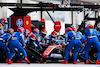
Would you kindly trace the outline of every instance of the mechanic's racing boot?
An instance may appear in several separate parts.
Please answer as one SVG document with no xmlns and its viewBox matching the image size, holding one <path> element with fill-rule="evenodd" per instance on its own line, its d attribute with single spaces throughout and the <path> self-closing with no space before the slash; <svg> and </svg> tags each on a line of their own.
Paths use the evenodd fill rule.
<svg viewBox="0 0 100 67">
<path fill-rule="evenodd" d="M 82 61 L 79 62 L 82 63 Z"/>
<path fill-rule="evenodd" d="M 13 63 L 13 61 L 8 61 L 8 65 L 9 64 Z"/>
<path fill-rule="evenodd" d="M 89 61 L 87 59 L 85 63 L 88 64 L 89 64 Z"/>
<path fill-rule="evenodd" d="M 30 64 L 30 62 L 26 56 L 24 59 L 26 62 L 26 63 Z"/>
<path fill-rule="evenodd" d="M 17 63 L 24 63 L 20 60 L 18 60 Z"/>
<path fill-rule="evenodd" d="M 9 59 L 6 59 L 6 63 L 8 63 Z"/>
<path fill-rule="evenodd" d="M 43 62 L 43 59 L 41 57 L 40 62 Z"/>
<path fill-rule="evenodd" d="M 39 60 L 38 58 L 36 62 L 37 62 L 38 64 Z"/>
<path fill-rule="evenodd" d="M 61 63 L 68 64 L 68 61 L 63 60 L 62 62 L 61 60 Z"/>
<path fill-rule="evenodd" d="M 100 64 L 100 61 L 97 60 L 95 64 Z"/>
<path fill-rule="evenodd" d="M 74 64 L 77 64 L 76 60 L 75 62 L 74 60 Z"/>
</svg>

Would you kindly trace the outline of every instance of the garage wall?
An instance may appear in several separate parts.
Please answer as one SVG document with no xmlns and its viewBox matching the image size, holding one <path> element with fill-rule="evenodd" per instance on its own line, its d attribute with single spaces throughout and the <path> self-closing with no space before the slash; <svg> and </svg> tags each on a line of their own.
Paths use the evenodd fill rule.
<svg viewBox="0 0 100 67">
<path fill-rule="evenodd" d="M 0 18 L 2 18 L 2 8 L 0 6 Z M 1 0 L 0 1 L 1 3 Z"/>
<path fill-rule="evenodd" d="M 54 32 L 54 23 L 51 21 L 46 21 L 45 25 L 46 24 L 47 35 L 50 35 L 53 30 Z M 61 35 L 65 33 L 65 23 L 63 21 L 61 24 L 62 27 L 61 28 L 60 33 L 57 34 L 59 35 L 59 34 Z"/>
<path fill-rule="evenodd" d="M 31 18 L 31 20 L 40 20 L 40 11 L 35 12 L 37 11 L 32 11 L 34 12 L 31 12 L 28 14 Z M 32 4 L 33 3 L 37 3 L 39 2 L 27 0 L 28 2 Z"/>
<path fill-rule="evenodd" d="M 66 14 L 65 16 L 65 11 L 56 11 L 52 12 L 54 11 L 49 11 L 49 13 L 55 22 L 56 21 L 60 21 L 61 23 L 61 28 L 60 33 L 57 34 L 64 34 L 65 30 L 65 21 L 66 17 L 65 19 Z M 54 32 L 54 23 L 53 22 L 47 13 L 48 12 L 45 12 L 45 16 L 46 24 L 46 28 L 48 32 L 48 35 L 50 35 L 53 30 Z M 67 16 L 68 16 L 68 15 L 67 14 Z"/>
<path fill-rule="evenodd" d="M 9 9 L 8 8 L 10 7 L 4 7 L 0 10 L 2 10 L 0 13 L 2 13 L 2 15 L 0 15 L 2 19 L 3 18 L 10 18 L 8 17 L 14 13 Z M 17 0 L 2 0 L 1 2 L 13 3 L 17 3 Z"/>
<path fill-rule="evenodd" d="M 32 12 L 28 14 L 31 18 L 31 20 L 40 20 L 40 15 L 41 17 L 40 12 L 41 11 L 36 11 L 38 12 L 35 11 L 33 12 Z"/>
<path fill-rule="evenodd" d="M 79 26 L 80 25 L 84 18 L 84 12 L 76 12 L 76 22 Z"/>
<path fill-rule="evenodd" d="M 73 15 L 72 17 L 72 13 L 69 11 L 67 11 L 63 14 L 65 15 L 61 18 L 65 18 L 63 19 L 65 20 L 61 23 L 62 27 L 60 33 L 61 34 L 63 34 L 65 31 L 65 24 L 71 24 L 72 23 L 72 19 L 73 21 L 73 26 L 77 28 L 78 25 L 80 25 L 84 17 L 84 13 L 82 12 L 79 13 L 79 14 L 75 11 L 74 10 Z M 9 8 L 9 7 L 1 9 L 1 6 L 0 8 L 0 18 L 3 18 L 1 17 L 5 18 L 9 18 L 9 16 L 13 14 L 13 12 L 7 8 Z M 52 33 L 51 32 L 55 29 L 53 28 L 54 24 L 51 20 L 50 20 L 46 20 L 46 28 L 48 32 L 48 35 Z M 40 15 L 41 17 L 40 12 L 40 11 L 35 12 L 37 11 L 33 12 L 32 12 L 28 14 L 31 18 L 31 20 L 40 20 L 41 19 Z M 0 0 L 1 1 L 6 2 L 4 1 L 8 2 L 13 3 L 17 2 L 17 0 Z M 35 1 L 25 0 L 23 0 L 23 3 L 27 3 L 25 2 L 29 3 L 27 2 L 32 3 L 39 3 Z M 44 19 L 46 15 L 45 14 L 45 10 L 43 13 L 43 17 Z M 95 22 L 91 21 L 89 22 L 93 23 Z M 57 17 L 59 17 L 60 18 L 59 14 Z M 94 17 L 94 15 L 91 16 Z M 73 17 L 73 19 L 71 18 Z M 56 2 L 55 1 L 55 3 L 56 3 Z"/>
<path fill-rule="evenodd" d="M 72 24 L 72 17 L 71 13 L 73 12 L 69 11 L 65 11 L 65 18 L 64 16 L 65 20 L 65 24 Z"/>
<path fill-rule="evenodd" d="M 63 18 L 64 21 L 61 21 L 61 25 L 62 25 L 62 27 L 60 32 L 60 34 L 63 34 L 65 32 L 65 24 L 71 24 L 72 23 L 72 15 L 70 11 L 66 11 L 64 12 L 64 16 L 61 17 L 60 14 L 57 15 L 56 18 L 59 20 L 60 19 Z M 0 14 L 1 13 L 0 16 L 2 18 L 3 17 L 3 18 L 9 18 L 9 16 L 11 16 L 14 13 L 12 11 L 8 9 L 9 7 L 6 8 L 5 6 L 3 9 L 1 10 Z M 51 32 L 54 30 L 54 23 L 51 20 L 46 20 L 46 28 L 48 32 L 48 35 L 51 34 Z M 37 11 L 37 12 L 35 11 L 35 12 L 32 12 L 27 15 L 31 17 L 31 20 L 40 20 L 42 18 L 40 17 L 41 15 L 40 15 L 40 11 Z M 73 26 L 75 26 L 76 27 L 76 22 L 78 22 L 76 21 L 76 12 L 73 12 Z M 17 2 L 20 2 L 16 0 L 2 0 L 3 2 L 17 3 Z M 30 1 L 30 0 L 23 0 L 23 3 L 26 3 L 27 2 L 28 3 L 29 2 L 29 3 L 38 3 L 34 1 Z M 43 12 L 43 18 L 45 18 L 45 11 Z M 79 18 L 83 17 L 80 15 Z M 77 20 L 80 22 L 80 19 Z M 55 21 L 57 21 L 56 19 Z M 4 14 L 2 15 L 2 14 Z M 56 3 L 56 2 L 55 3 Z M 11 7 L 10 8 L 11 8 Z M 58 12 L 59 13 L 59 12 Z M 54 15 L 53 15 L 54 16 Z"/>
<path fill-rule="evenodd" d="M 92 11 L 86 11 L 86 13 L 88 13 L 91 14 L 89 17 L 91 18 L 95 18 L 95 12 Z M 92 20 L 92 21 L 91 20 L 86 22 L 86 27 L 89 23 L 93 25 L 95 24 L 95 21 Z M 92 13 L 92 14 L 91 13 Z"/>
<path fill-rule="evenodd" d="M 80 11 L 76 12 L 76 28 L 78 28 L 78 24 L 79 26 L 82 22 L 84 18 L 84 12 L 78 12 Z"/>
<path fill-rule="evenodd" d="M 63 34 L 65 31 L 65 24 L 71 24 L 72 22 L 71 16 L 71 12 L 69 10 L 67 13 L 66 11 L 63 17 L 65 20 L 65 21 L 61 23 L 62 27 L 61 29 L 60 34 Z M 51 20 L 47 21 L 46 19 L 46 28 L 48 32 L 48 35 L 52 33 L 51 32 L 55 29 L 53 28 L 54 24 Z M 40 20 L 41 19 L 40 16 L 40 11 L 36 11 L 38 12 L 32 12 L 28 14 L 31 18 L 31 20 Z M 10 18 L 8 17 L 14 13 L 11 11 L 11 10 L 7 9 L 7 18 Z M 15 0 L 10 0 L 10 2 L 18 2 Z M 36 3 L 38 2 L 32 1 L 28 2 L 31 3 Z M 45 12 L 43 12 L 43 18 L 45 18 Z M 30 0 L 23 0 L 23 2 L 27 1 L 26 2 Z M 9 2 L 9 0 L 6 1 Z M 59 15 L 58 17 L 60 17 Z M 55 1 L 55 3 L 56 3 L 56 2 Z"/>
</svg>

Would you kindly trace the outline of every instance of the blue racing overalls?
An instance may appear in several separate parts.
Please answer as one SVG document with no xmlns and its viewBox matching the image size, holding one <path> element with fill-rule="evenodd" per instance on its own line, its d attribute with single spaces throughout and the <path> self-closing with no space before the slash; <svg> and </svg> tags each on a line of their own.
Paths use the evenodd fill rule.
<svg viewBox="0 0 100 67">
<path fill-rule="evenodd" d="M 84 50 L 85 52 L 85 57 L 87 61 L 88 59 L 88 51 L 90 50 L 91 46 L 92 45 L 93 45 L 97 48 L 97 52 L 98 56 L 97 54 L 97 60 L 99 60 L 100 58 L 100 45 L 97 35 L 97 31 L 94 29 L 90 28 L 85 31 L 85 36 L 87 40 L 87 43 Z"/>
<path fill-rule="evenodd" d="M 84 35 L 80 34 L 81 33 L 76 32 L 80 40 L 80 46 L 78 52 L 82 52 L 83 51 L 85 46 L 84 41 L 86 40 Z"/>
<path fill-rule="evenodd" d="M 10 54 L 9 59 L 13 59 L 12 58 L 15 54 L 15 48 L 17 48 L 20 53 L 23 53 L 23 56 L 26 57 L 27 57 L 26 51 L 24 49 L 21 45 L 18 39 L 18 36 L 20 38 L 22 36 L 18 35 L 14 35 L 17 33 L 13 33 L 15 34 L 12 34 L 10 39 L 9 42 L 8 40 L 9 44 L 8 46 L 10 50 Z"/>
<path fill-rule="evenodd" d="M 67 61 L 68 61 L 69 57 L 69 53 L 73 46 L 74 48 L 73 52 L 74 56 L 73 58 L 75 62 L 76 60 L 77 62 L 77 52 L 80 45 L 80 40 L 78 36 L 75 31 L 68 31 L 65 35 L 65 43 L 67 43 L 70 38 L 69 44 L 66 46 L 65 52 L 65 56 L 64 60 Z"/>
<path fill-rule="evenodd" d="M 7 60 L 9 57 L 10 52 L 6 45 L 6 42 L 11 38 L 8 36 L 12 36 L 8 33 L 4 33 L 0 38 L 0 48 L 5 51 L 5 55 Z"/>
<path fill-rule="evenodd" d="M 25 46 L 24 35 L 20 32 L 15 32 L 14 35 L 14 37 L 16 37 L 20 43 L 21 46 L 25 48 Z M 21 52 L 18 52 L 18 60 L 21 60 L 20 56 L 21 58 L 20 53 Z"/>
</svg>

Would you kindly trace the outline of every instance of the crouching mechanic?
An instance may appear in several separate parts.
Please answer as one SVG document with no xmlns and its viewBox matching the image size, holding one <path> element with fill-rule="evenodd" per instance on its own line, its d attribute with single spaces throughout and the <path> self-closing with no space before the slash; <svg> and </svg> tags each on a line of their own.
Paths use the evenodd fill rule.
<svg viewBox="0 0 100 67">
<path fill-rule="evenodd" d="M 57 40 L 57 33 L 58 32 L 54 31 L 51 33 L 52 34 L 48 36 L 47 39 L 50 45 L 53 44 L 54 40 Z"/>
<path fill-rule="evenodd" d="M 36 35 L 35 34 L 31 34 L 29 40 L 28 44 L 27 42 L 27 47 L 31 47 L 37 50 L 38 46 L 36 43 Z"/>
<path fill-rule="evenodd" d="M 25 48 L 26 44 L 25 46 L 24 37 L 24 28 L 22 27 L 18 27 L 17 32 L 14 33 L 14 37 L 16 37 L 22 47 Z M 17 63 L 23 63 L 21 60 L 20 52 L 18 52 L 18 58 Z"/>
<path fill-rule="evenodd" d="M 38 44 L 38 47 L 41 51 L 42 49 L 42 48 L 40 44 L 40 42 L 41 38 L 39 37 L 41 37 L 39 33 L 40 33 L 39 29 L 38 28 L 34 28 L 33 30 L 33 34 L 36 35 L 36 44 Z"/>
<path fill-rule="evenodd" d="M 36 38 L 37 34 L 35 33 L 30 32 L 32 33 L 28 33 L 29 31 L 27 28 L 25 32 L 26 36 L 25 34 L 26 37 L 25 42 L 27 45 L 27 47 L 31 47 L 35 49 L 39 46 L 36 44 L 36 40 L 37 36 Z"/>
<path fill-rule="evenodd" d="M 17 48 L 19 52 L 23 53 L 24 59 L 26 62 L 26 63 L 30 64 L 30 62 L 27 57 L 26 51 L 24 49 L 21 45 L 19 41 L 18 40 L 18 39 L 15 35 L 14 31 L 11 27 L 10 29 L 9 27 L 8 32 L 9 33 L 11 34 L 10 40 L 8 41 L 9 45 L 8 46 L 10 50 L 10 52 L 8 64 L 10 64 L 14 62 L 10 60 L 13 58 L 13 57 L 15 53 L 15 48 Z M 20 36 L 19 35 L 19 37 L 20 37 Z"/>
<path fill-rule="evenodd" d="M 99 62 L 100 58 L 100 45 L 99 41 L 97 37 L 97 31 L 95 30 L 93 25 L 89 24 L 88 23 L 87 28 L 85 32 L 85 36 L 87 40 L 87 43 L 84 50 L 85 52 L 86 64 L 89 64 L 88 57 L 88 52 L 91 47 L 91 45 L 94 45 L 96 47 L 97 51 L 97 59 L 96 64 L 100 64 L 100 60 Z"/>
<path fill-rule="evenodd" d="M 77 52 L 80 45 L 78 44 L 80 44 L 80 40 L 78 36 L 75 31 L 72 31 L 72 29 L 70 27 L 66 29 L 65 40 L 66 44 L 68 41 L 68 39 L 70 39 L 69 43 L 66 47 L 65 52 L 65 56 L 64 61 L 60 61 L 63 63 L 68 64 L 69 54 L 69 53 L 72 48 L 73 47 L 74 47 L 73 54 L 74 54 L 73 58 L 74 60 L 74 64 L 78 63 L 77 62 Z"/>
<path fill-rule="evenodd" d="M 42 29 L 40 35 L 41 33 L 39 44 L 43 46 L 46 46 L 46 36 L 47 32 L 46 29 Z"/>
</svg>

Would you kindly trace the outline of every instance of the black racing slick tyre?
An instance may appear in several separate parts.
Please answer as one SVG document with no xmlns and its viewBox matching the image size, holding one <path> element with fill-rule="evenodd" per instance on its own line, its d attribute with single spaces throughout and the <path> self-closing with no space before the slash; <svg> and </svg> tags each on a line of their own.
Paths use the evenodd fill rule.
<svg viewBox="0 0 100 67">
<path fill-rule="evenodd" d="M 93 48 L 90 49 L 88 53 L 89 53 L 89 62 L 92 64 L 96 63 L 97 55 L 97 49 L 93 47 Z"/>
</svg>

